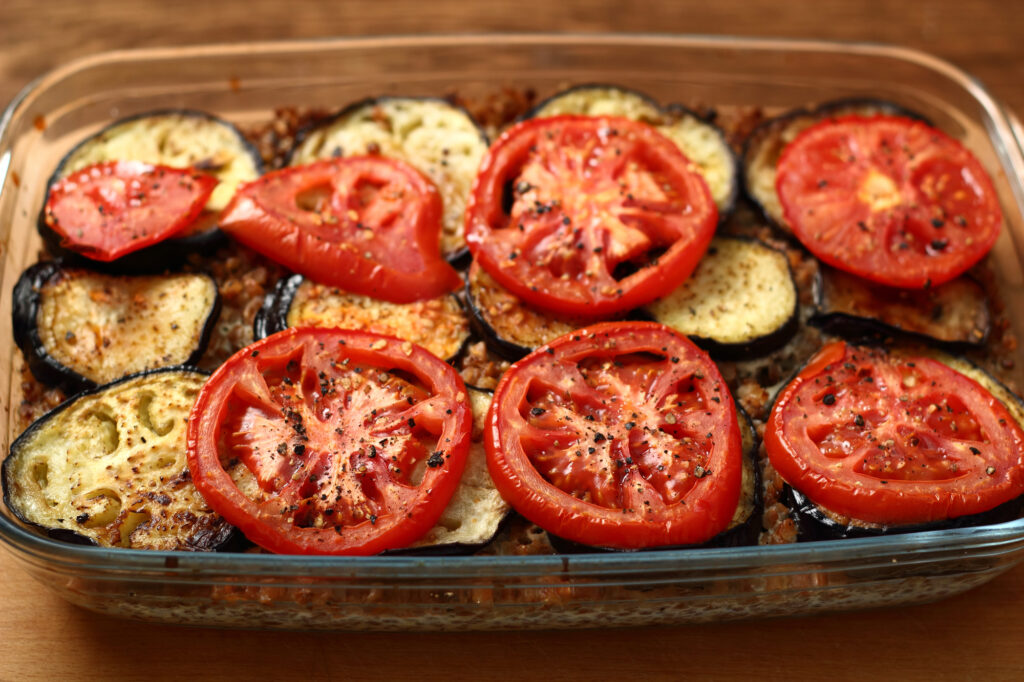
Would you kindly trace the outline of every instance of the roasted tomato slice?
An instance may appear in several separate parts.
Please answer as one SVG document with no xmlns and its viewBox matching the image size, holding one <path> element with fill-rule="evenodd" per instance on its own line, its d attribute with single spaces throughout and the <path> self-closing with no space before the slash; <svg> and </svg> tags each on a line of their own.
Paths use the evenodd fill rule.
<svg viewBox="0 0 1024 682">
<path fill-rule="evenodd" d="M 296 554 L 370 554 L 411 544 L 435 525 L 458 484 L 467 456 L 472 421 L 466 388 L 454 369 L 419 346 L 398 339 L 364 332 L 300 328 L 286 330 L 257 342 L 234 355 L 211 376 L 195 403 L 188 425 L 188 462 L 195 484 L 210 505 L 256 543 L 272 552 Z"/>
<path fill-rule="evenodd" d="M 717 211 L 705 181 L 676 145 L 648 125 L 620 118 L 561 116 L 524 121 L 505 132 L 486 154 L 471 192 L 466 219 L 467 242 L 476 260 L 498 282 L 528 303 L 558 314 L 600 316 L 631 309 L 671 291 L 688 277 L 706 250 L 717 224 Z"/>
<path fill-rule="evenodd" d="M 587 545 L 623 549 L 703 543 L 728 527 L 740 495 L 742 446 L 735 408 L 726 385 L 711 359 L 683 336 L 656 322 L 600 323 L 560 337 L 513 365 L 499 382 L 487 419 L 488 429 L 485 440 L 489 470 L 501 495 L 522 515 L 558 536 Z"/>
<path fill-rule="evenodd" d="M 180 169 L 133 161 L 110 161 L 89 166 L 58 181 L 50 189 L 44 211 L 44 222 L 63 238 L 62 245 L 95 260 L 108 262 L 174 235 L 189 226 L 196 220 L 218 183 L 217 178 L 188 169 Z"/>
<path fill-rule="evenodd" d="M 832 512 L 871 523 L 897 525 L 948 519 L 983 512 L 1024 493 L 1024 433 L 1004 405 L 974 380 L 931 358 L 890 354 L 881 349 L 852 347 L 836 341 L 823 348 L 779 395 L 773 407 L 763 439 L 773 468 L 790 484 L 816 504 Z"/>
<path fill-rule="evenodd" d="M 276 171 L 242 187 L 225 211 L 220 224 L 221 228 L 260 253 L 316 281 L 352 292 L 398 303 L 434 298 L 462 286 L 458 273 L 441 257 L 439 243 L 442 209 L 440 196 L 430 181 L 406 163 L 377 155 L 327 160 Z"/>
<path fill-rule="evenodd" d="M 997 196 L 991 180 L 977 159 L 954 139 L 918 120 L 891 116 L 848 116 L 824 121 L 802 132 L 783 152 L 777 166 L 776 189 L 786 217 L 798 239 L 820 259 L 843 270 L 880 283 L 905 288 L 917 288 L 945 283 L 968 269 L 991 250 L 1003 222 Z"/>
</svg>

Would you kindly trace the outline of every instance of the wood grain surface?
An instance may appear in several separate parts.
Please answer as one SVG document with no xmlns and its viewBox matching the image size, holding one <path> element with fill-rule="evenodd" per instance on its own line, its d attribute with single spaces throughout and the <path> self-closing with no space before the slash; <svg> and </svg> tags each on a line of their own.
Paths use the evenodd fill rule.
<svg viewBox="0 0 1024 682">
<path fill-rule="evenodd" d="M 591 631 L 436 634 L 281 633 L 184 629 L 114 620 L 72 607 L 34 582 L 4 551 L 0 556 L 0 680 L 344 679 L 445 680 L 476 679 L 713 679 L 858 680 L 1024 679 L 1024 565 L 976 590 L 935 604 L 815 617 L 686 627 Z M 955 0 L 911 2 L 864 1 L 724 0 L 717 2 L 633 2 L 600 0 L 470 2 L 419 0 L 326 2 L 158 0 L 142 1 L 0 0 L 0 102 L 5 102 L 34 77 L 75 57 L 115 48 L 325 36 L 522 31 L 705 33 L 888 42 L 919 48 L 949 60 L 977 76 L 1018 115 L 1024 115 L 1024 15 L 1013 2 Z"/>
</svg>

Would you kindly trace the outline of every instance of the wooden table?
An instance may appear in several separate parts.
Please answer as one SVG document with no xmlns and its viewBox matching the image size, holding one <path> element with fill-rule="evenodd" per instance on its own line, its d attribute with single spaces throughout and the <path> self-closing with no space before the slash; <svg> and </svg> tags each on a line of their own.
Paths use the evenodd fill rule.
<svg viewBox="0 0 1024 682">
<path fill-rule="evenodd" d="M 1024 565 L 977 590 L 936 604 L 820 617 L 705 626 L 604 631 L 443 634 L 305 634 L 191 630 L 113 620 L 71 607 L 32 581 L 5 552 L 0 557 L 0 680 L 47 679 L 223 679 L 231 676 L 318 679 L 420 679 L 678 679 L 690 674 L 740 680 L 763 674 L 770 679 L 1024 679 Z M 71 58 L 113 48 L 316 36 L 499 31 L 612 31 L 754 35 L 879 41 L 908 45 L 937 54 L 972 72 L 1020 116 L 1024 108 L 1024 14 L 999 1 L 932 0 L 914 3 L 769 0 L 627 3 L 622 0 L 504 1 L 478 5 L 450 0 L 395 0 L 305 3 L 301 9 L 280 0 L 259 0 L 236 4 L 196 0 L 127 2 L 100 0 L 90 2 L 5 0 L 0 5 L 0 102 L 4 102 L 33 77 Z"/>
</svg>

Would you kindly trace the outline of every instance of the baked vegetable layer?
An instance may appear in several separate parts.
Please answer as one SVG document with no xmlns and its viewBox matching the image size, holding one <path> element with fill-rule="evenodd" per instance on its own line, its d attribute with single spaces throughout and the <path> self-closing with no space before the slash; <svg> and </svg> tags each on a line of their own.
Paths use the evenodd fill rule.
<svg viewBox="0 0 1024 682">
<path fill-rule="evenodd" d="M 980 346 L 985 342 L 991 327 L 991 317 L 987 297 L 981 285 L 971 278 L 963 276 L 940 286 L 923 289 L 900 289 L 877 284 L 833 268 L 822 266 L 822 279 L 818 294 L 817 311 L 811 321 L 830 333 L 851 337 L 899 334 L 908 335 L 950 346 Z"/>
<path fill-rule="evenodd" d="M 441 252 L 450 260 L 465 252 L 463 215 L 469 190 L 489 142 L 482 130 L 466 111 L 441 99 L 386 97 L 358 102 L 346 108 L 336 116 L 302 133 L 289 159 L 289 165 L 298 165 L 329 157 L 377 154 L 397 158 L 410 164 L 430 179 L 439 190 L 444 208 L 442 223 Z"/>
<path fill-rule="evenodd" d="M 395 336 L 422 346 L 441 359 L 452 359 L 458 354 L 469 337 L 469 321 L 457 298 L 448 295 L 428 300 L 402 304 L 383 301 L 319 284 L 297 274 L 279 281 L 273 292 L 267 297 L 254 323 L 254 337 L 259 339 L 289 327 L 313 327 L 357 329 Z"/>
<path fill-rule="evenodd" d="M 77 396 L 35 422 L 14 442 L 3 466 L 4 503 L 23 521 L 45 528 L 51 537 L 102 546 L 140 549 L 201 551 L 217 549 L 231 539 L 234 529 L 210 509 L 193 484 L 185 460 L 186 418 L 207 375 L 188 369 L 167 369 L 138 375 Z"/>
<path fill-rule="evenodd" d="M 77 268 L 66 268 L 55 262 L 44 262 L 31 267 L 23 273 L 14 290 L 13 322 L 15 337 L 33 372 L 40 380 L 72 390 L 108 383 L 126 375 L 161 367 L 196 363 L 205 349 L 220 308 L 217 286 L 209 275 L 189 273 L 142 276 L 114 276 Z"/>
<path fill-rule="evenodd" d="M 813 109 L 796 109 L 764 121 L 747 137 L 741 159 L 743 184 L 746 194 L 761 210 L 764 216 L 773 224 L 787 233 L 791 232 L 776 192 L 776 167 L 783 149 L 803 131 L 823 119 L 848 115 L 872 116 L 878 114 L 897 115 L 920 119 L 919 115 L 895 104 L 881 100 L 861 99 L 848 99 L 824 103 Z"/>
<path fill-rule="evenodd" d="M 732 210 L 738 190 L 737 162 L 721 130 L 692 111 L 677 105 L 662 107 L 653 99 L 641 93 L 612 85 L 584 85 L 571 88 L 553 96 L 541 103 L 530 113 L 529 117 L 554 116 L 568 114 L 599 116 L 618 116 L 650 124 L 676 144 L 688 159 L 695 163 L 707 183 L 722 219 Z"/>
<path fill-rule="evenodd" d="M 747 358 L 768 353 L 786 343 L 798 327 L 798 291 L 786 254 L 758 241 L 731 237 L 716 237 L 692 276 L 672 293 L 647 305 L 645 309 L 654 319 L 687 335 L 717 357 Z"/>
</svg>

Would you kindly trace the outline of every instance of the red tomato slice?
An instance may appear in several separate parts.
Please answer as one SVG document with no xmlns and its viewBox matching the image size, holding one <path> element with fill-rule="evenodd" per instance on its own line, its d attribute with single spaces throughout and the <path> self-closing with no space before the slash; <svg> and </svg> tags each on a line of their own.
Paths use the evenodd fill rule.
<svg viewBox="0 0 1024 682">
<path fill-rule="evenodd" d="M 488 415 L 485 442 L 489 470 L 501 495 L 522 515 L 558 536 L 588 545 L 623 549 L 702 543 L 726 529 L 736 509 L 740 495 L 742 446 L 735 408 L 726 385 L 713 362 L 689 340 L 662 325 L 644 322 L 600 323 L 563 336 L 514 364 L 499 382 Z"/>
<path fill-rule="evenodd" d="M 880 349 L 852 347 L 836 341 L 822 349 L 776 399 L 763 438 L 772 465 L 788 483 L 825 509 L 873 524 L 899 525 L 947 519 L 983 512 L 1024 494 L 1024 433 L 1003 404 L 974 380 L 931 358 L 893 356 Z"/>
<path fill-rule="evenodd" d="M 804 131 L 784 149 L 777 166 L 776 187 L 785 215 L 798 239 L 818 258 L 838 268 L 874 281 L 896 287 L 917 288 L 948 282 L 971 267 L 992 248 L 1003 222 L 998 199 L 990 178 L 974 156 L 953 139 L 917 120 L 888 116 L 848 116 L 822 122 Z"/>
<path fill-rule="evenodd" d="M 217 178 L 189 169 L 181 169 L 132 161 L 110 161 L 89 166 L 60 180 L 50 189 L 44 212 L 45 223 L 63 237 L 62 245 L 95 260 L 108 262 L 179 233 L 196 220 L 218 183 Z"/>
<path fill-rule="evenodd" d="M 358 331 L 294 328 L 269 336 L 236 353 L 213 374 L 200 393 L 188 421 L 187 460 L 196 486 L 212 507 L 254 542 L 273 552 L 296 554 L 372 554 L 409 545 L 433 528 L 453 494 L 466 464 L 472 419 L 466 389 L 455 369 L 419 346 L 395 338 Z"/>
<path fill-rule="evenodd" d="M 601 316 L 634 308 L 674 289 L 688 277 L 706 250 L 717 224 L 717 210 L 704 180 L 674 143 L 646 124 L 620 118 L 561 116 L 524 121 L 508 130 L 492 146 L 482 162 L 467 205 L 466 238 L 474 257 L 495 280 L 528 303 L 558 314 Z"/>
<path fill-rule="evenodd" d="M 377 156 L 332 159 L 273 172 L 241 187 L 222 217 L 220 227 L 246 245 L 293 270 L 323 284 L 393 302 L 402 303 L 434 298 L 462 286 L 458 273 L 441 257 L 439 243 L 442 207 L 438 192 L 424 176 L 403 161 Z"/>
</svg>

